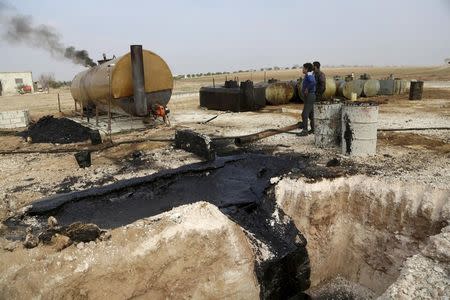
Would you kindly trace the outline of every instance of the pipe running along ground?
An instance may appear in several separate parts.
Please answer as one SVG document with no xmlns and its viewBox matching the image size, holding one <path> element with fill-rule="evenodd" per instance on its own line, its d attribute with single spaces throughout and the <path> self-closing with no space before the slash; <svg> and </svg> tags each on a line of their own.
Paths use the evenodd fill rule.
<svg viewBox="0 0 450 300">
<path fill-rule="evenodd" d="M 29 150 L 7 151 L 0 151 L 0 155 L 20 154 L 47 153 L 51 154 L 54 153 L 71 153 L 81 151 L 89 151 L 93 152 L 98 151 L 102 151 L 117 146 L 125 144 L 149 142 L 173 142 L 174 138 L 169 138 L 165 139 L 161 138 L 146 138 L 144 139 L 137 139 L 113 143 L 109 143 L 104 146 L 92 148 L 78 148 L 60 149 L 38 150 Z M 290 131 L 300 128 L 298 123 L 293 125 L 287 126 L 280 129 L 268 129 L 256 133 L 245 135 L 235 136 L 213 137 L 212 140 L 222 140 L 233 139 L 235 144 L 238 146 L 242 146 L 277 134 L 286 133 L 292 134 Z M 450 127 L 427 127 L 425 128 L 394 128 L 376 129 L 380 132 L 397 131 L 412 131 L 435 130 L 450 130 Z"/>
</svg>

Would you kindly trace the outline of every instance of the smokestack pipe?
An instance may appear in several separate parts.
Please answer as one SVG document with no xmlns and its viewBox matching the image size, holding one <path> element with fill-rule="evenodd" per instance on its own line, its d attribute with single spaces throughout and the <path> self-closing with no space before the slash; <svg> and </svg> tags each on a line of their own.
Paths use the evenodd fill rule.
<svg viewBox="0 0 450 300">
<path fill-rule="evenodd" d="M 134 96 L 134 101 L 136 113 L 139 116 L 147 116 L 148 112 L 147 107 L 147 103 L 145 91 L 145 84 L 144 75 L 143 58 L 142 45 L 131 45 L 130 47 L 131 59 L 132 73 Z"/>
</svg>

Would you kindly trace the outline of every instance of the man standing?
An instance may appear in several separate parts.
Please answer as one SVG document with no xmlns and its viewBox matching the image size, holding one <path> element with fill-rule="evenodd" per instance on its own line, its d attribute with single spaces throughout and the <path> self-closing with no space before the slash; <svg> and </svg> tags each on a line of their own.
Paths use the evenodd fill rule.
<svg viewBox="0 0 450 300">
<path fill-rule="evenodd" d="M 313 74 L 313 65 L 310 63 L 304 63 L 302 71 L 305 77 L 302 83 L 302 92 L 304 96 L 304 108 L 302 112 L 302 122 L 301 126 L 303 130 L 297 135 L 301 136 L 305 136 L 310 133 L 314 132 L 314 125 L 313 106 L 315 101 L 316 95 L 316 83 L 315 78 Z M 312 131 L 308 132 L 308 118 L 310 119 L 311 125 L 311 130 Z"/>
<path fill-rule="evenodd" d="M 326 79 L 325 75 L 320 69 L 321 64 L 317 61 L 315 61 L 314 63 L 313 61 L 314 71 L 314 75 L 316 82 L 316 101 L 322 101 L 323 99 L 323 95 L 326 89 Z"/>
</svg>

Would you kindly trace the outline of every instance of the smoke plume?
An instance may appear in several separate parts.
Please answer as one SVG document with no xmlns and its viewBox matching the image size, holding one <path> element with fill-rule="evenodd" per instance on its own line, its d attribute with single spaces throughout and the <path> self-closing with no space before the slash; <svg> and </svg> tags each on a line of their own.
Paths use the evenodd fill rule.
<svg viewBox="0 0 450 300">
<path fill-rule="evenodd" d="M 4 1 L 0 1 L 0 23 L 4 23 L 1 27 L 3 38 L 7 41 L 14 44 L 24 44 L 31 47 L 44 49 L 50 53 L 53 57 L 60 58 L 65 58 L 70 60 L 74 63 L 89 67 L 95 66 L 96 64 L 89 56 L 87 50 L 77 50 L 74 46 L 65 47 L 61 40 L 60 34 L 53 28 L 44 24 L 38 25 L 34 24 L 31 16 L 27 16 L 19 14 L 9 15 L 11 14 L 2 15 L 7 11 L 11 12 L 15 11 Z"/>
</svg>

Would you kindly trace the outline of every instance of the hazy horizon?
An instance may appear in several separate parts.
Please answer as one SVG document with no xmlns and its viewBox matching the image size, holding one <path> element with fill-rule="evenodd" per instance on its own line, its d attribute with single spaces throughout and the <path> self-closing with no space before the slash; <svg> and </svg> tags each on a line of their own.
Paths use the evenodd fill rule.
<svg viewBox="0 0 450 300">
<path fill-rule="evenodd" d="M 16 9 L 3 10 L 2 22 L 6 22 L 6 15 L 22 14 L 32 16 L 32 25 L 46 25 L 59 34 L 61 45 L 87 50 L 93 60 L 101 59 L 102 53 L 119 56 L 129 51 L 129 44 L 142 44 L 144 48 L 159 54 L 169 65 L 174 75 L 184 74 L 246 70 L 277 66 L 283 68 L 310 61 L 317 60 L 328 66 L 434 66 L 443 65 L 445 59 L 450 57 L 450 1 L 442 0 L 427 1 L 368 1 L 344 0 L 339 2 L 321 1 L 284 1 L 280 3 L 261 1 L 237 1 L 217 2 L 202 0 L 193 2 L 181 1 L 162 2 L 132 1 L 126 2 L 101 0 L 94 3 L 85 0 L 74 2 L 44 0 L 31 2 L 22 0 L 6 1 L 0 0 L 0 11 L 2 4 L 7 3 Z M 42 73 L 54 73 L 57 80 L 71 80 L 75 74 L 86 68 L 68 60 L 50 53 L 46 47 L 30 47 L 25 45 L 27 41 L 9 43 L 3 36 L 6 27 L 2 24 L 0 48 L 0 72 L 32 71 L 35 79 Z"/>
</svg>

